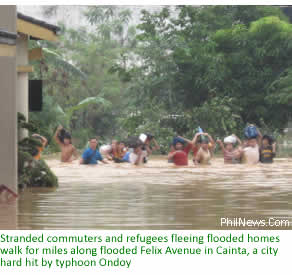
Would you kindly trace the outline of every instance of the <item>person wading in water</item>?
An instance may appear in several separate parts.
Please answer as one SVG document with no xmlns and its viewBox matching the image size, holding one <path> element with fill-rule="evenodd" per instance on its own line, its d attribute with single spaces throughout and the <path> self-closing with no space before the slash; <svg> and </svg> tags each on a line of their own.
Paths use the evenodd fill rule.
<svg viewBox="0 0 292 275">
<path fill-rule="evenodd" d="M 61 162 L 71 162 L 77 159 L 78 159 L 77 151 L 75 147 L 72 145 L 71 136 L 70 134 L 66 132 L 64 128 L 60 125 L 57 129 L 55 134 L 54 137 L 55 140 L 59 146 L 61 150 Z M 60 135 L 61 133 L 62 131 L 62 135 Z"/>
</svg>

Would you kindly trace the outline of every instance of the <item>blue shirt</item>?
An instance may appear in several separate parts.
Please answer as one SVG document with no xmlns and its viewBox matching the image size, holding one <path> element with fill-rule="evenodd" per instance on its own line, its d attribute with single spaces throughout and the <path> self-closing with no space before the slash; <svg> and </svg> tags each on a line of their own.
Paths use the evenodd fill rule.
<svg viewBox="0 0 292 275">
<path fill-rule="evenodd" d="M 95 151 L 90 148 L 86 148 L 82 155 L 82 159 L 83 159 L 85 164 L 97 164 L 99 159 L 99 161 L 100 161 L 104 160 L 103 159 L 99 151 L 97 150 L 95 150 Z"/>
<path fill-rule="evenodd" d="M 122 160 L 126 162 L 130 162 L 130 153 L 132 153 L 128 151 L 128 153 L 127 151 Z"/>
</svg>

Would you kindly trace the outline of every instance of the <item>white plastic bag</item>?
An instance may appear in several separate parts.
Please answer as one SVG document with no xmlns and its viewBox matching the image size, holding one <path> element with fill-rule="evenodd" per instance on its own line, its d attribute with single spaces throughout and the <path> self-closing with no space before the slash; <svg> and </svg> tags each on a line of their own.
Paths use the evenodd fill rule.
<svg viewBox="0 0 292 275">
<path fill-rule="evenodd" d="M 140 134 L 139 138 L 144 144 L 147 138 L 147 135 L 146 135 L 142 133 L 143 134 Z"/>
<path fill-rule="evenodd" d="M 224 143 L 230 143 L 235 144 L 236 142 L 236 138 L 233 136 L 229 136 L 225 138 L 224 139 Z"/>
</svg>

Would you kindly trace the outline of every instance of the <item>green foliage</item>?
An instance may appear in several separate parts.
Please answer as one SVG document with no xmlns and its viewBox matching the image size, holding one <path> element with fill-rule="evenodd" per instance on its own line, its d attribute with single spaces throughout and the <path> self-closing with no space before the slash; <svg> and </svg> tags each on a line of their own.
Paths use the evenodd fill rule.
<svg viewBox="0 0 292 275">
<path fill-rule="evenodd" d="M 54 44 L 43 41 L 39 42 L 37 46 L 44 48 L 44 60 L 34 62 L 36 68 L 30 77 L 34 79 L 44 78 L 44 109 L 42 113 L 31 114 L 31 118 L 37 122 L 45 136 L 49 138 L 50 148 L 56 149 L 51 141 L 55 127 L 59 124 L 63 125 L 77 137 L 77 143 L 81 145 L 82 141 L 87 140 L 89 134 L 98 136 L 102 139 L 106 139 L 118 132 L 117 119 L 127 105 L 127 101 L 124 97 L 125 83 L 129 74 L 127 73 L 133 58 L 132 50 L 135 46 L 135 28 L 127 25 L 132 14 L 126 9 L 117 9 L 111 6 L 105 7 L 88 7 L 84 16 L 92 26 L 91 31 L 83 28 L 75 29 L 66 29 L 64 25 L 61 25 L 62 30 L 59 44 Z M 36 47 L 35 43 L 31 42 L 31 47 Z"/>
<path fill-rule="evenodd" d="M 179 134 L 191 138 L 199 125 L 206 131 L 213 135 L 222 137 L 232 133 L 241 133 L 244 125 L 250 122 L 274 131 L 280 133 L 291 115 L 292 53 L 292 26 L 279 7 L 269 6 L 177 6 L 174 13 L 170 7 L 164 7 L 161 11 L 152 13 L 145 10 L 141 12 L 141 20 L 139 26 L 129 26 L 131 15 L 129 10 L 113 6 L 89 6 L 84 15 L 91 28 L 67 29 L 63 25 L 59 45 L 42 41 L 37 43 L 44 48 L 44 60 L 35 62 L 36 69 L 31 78 L 43 78 L 45 86 L 44 112 L 30 115 L 46 136 L 51 137 L 57 124 L 62 124 L 70 130 L 81 149 L 89 136 L 98 136 L 102 140 L 109 140 L 114 137 L 120 139 L 143 132 L 152 132 L 162 146 L 162 152 L 166 152 L 173 136 Z"/>
<path fill-rule="evenodd" d="M 283 129 L 291 112 L 282 104 L 278 104 L 280 99 L 287 104 L 289 96 L 285 99 L 286 93 L 290 90 L 274 91 L 281 81 L 282 85 L 287 85 L 289 81 L 287 75 L 284 82 L 282 72 L 291 66 L 292 47 L 292 25 L 274 16 L 265 17 L 251 23 L 249 29 L 238 25 L 234 26 L 230 29 L 217 31 L 213 37 L 218 51 L 224 54 L 224 61 L 225 65 L 230 70 L 224 70 L 223 80 L 230 79 L 230 82 L 226 82 L 221 84 L 229 94 L 223 93 L 226 95 L 238 96 L 240 100 L 236 102 L 241 108 L 240 114 L 245 122 L 252 121 L 259 124 L 263 121 L 273 128 Z"/>
<path fill-rule="evenodd" d="M 58 179 L 43 160 L 36 160 L 32 157 L 38 154 L 38 147 L 42 147 L 42 143 L 37 139 L 33 137 L 29 136 L 24 138 L 18 142 L 18 182 L 19 186 L 24 187 L 34 187 L 32 186 L 41 187 L 58 187 Z M 25 119 L 23 114 L 18 113 L 18 129 L 22 129 L 33 130 L 33 132 L 36 132 L 36 126 L 31 123 L 24 123 Z"/>
<path fill-rule="evenodd" d="M 30 164 L 28 166 L 24 167 L 23 171 L 24 172 L 19 175 L 19 181 L 21 186 L 32 187 L 57 187 L 58 185 L 58 179 L 43 160 L 33 161 L 35 160 L 26 160 L 26 162 L 30 161 Z M 23 155 L 21 155 L 20 159 L 23 163 Z"/>
<path fill-rule="evenodd" d="M 268 88 L 269 93 L 267 96 L 267 100 L 271 105 L 276 103 L 284 106 L 291 107 L 292 103 L 292 68 L 289 68 L 279 76 L 275 81 L 270 84 L 269 89 Z"/>
<path fill-rule="evenodd" d="M 80 102 L 76 105 L 71 107 L 66 110 L 66 114 L 68 117 L 69 121 L 70 121 L 74 111 L 82 110 L 83 109 L 88 107 L 89 105 L 94 104 L 98 104 L 106 107 L 110 107 L 111 103 L 105 99 L 100 97 L 88 97 Z"/>
<path fill-rule="evenodd" d="M 199 7 L 179 6 L 176 18 L 167 7 L 158 13 L 142 12 L 142 23 L 138 26 L 140 32 L 137 38 L 140 42 L 137 51 L 141 62 L 131 73 L 131 82 L 127 91 L 130 98 L 130 105 L 134 104 L 137 110 L 136 115 L 125 118 L 125 128 L 132 130 L 138 128 L 138 124 L 145 125 L 145 121 L 155 121 L 156 128 L 167 127 L 173 135 L 178 134 L 192 136 L 195 128 L 199 125 L 212 134 L 222 136 L 235 132 L 240 133 L 247 122 L 253 122 L 259 125 L 267 125 L 271 128 L 282 129 L 288 116 L 292 112 L 270 100 L 275 96 L 283 103 L 290 99 L 288 79 L 283 94 L 273 91 L 273 87 L 279 86 L 278 82 L 274 82 L 285 68 L 289 68 L 291 64 L 291 27 L 286 16 L 277 7 L 259 6 L 203 6 Z M 163 119 L 152 119 L 153 115 L 147 113 L 147 109 L 152 110 L 148 103 L 152 104 L 159 104 Z M 280 122 L 280 116 L 286 118 Z"/>
</svg>

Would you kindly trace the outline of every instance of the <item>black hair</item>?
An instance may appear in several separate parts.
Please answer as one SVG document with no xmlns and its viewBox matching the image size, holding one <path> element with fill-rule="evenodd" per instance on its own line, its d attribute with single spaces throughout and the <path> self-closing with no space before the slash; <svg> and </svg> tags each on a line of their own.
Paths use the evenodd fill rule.
<svg viewBox="0 0 292 275">
<path fill-rule="evenodd" d="M 72 139 L 70 133 L 66 132 L 64 135 L 64 139 L 68 139 L 71 140 Z"/>
<path fill-rule="evenodd" d="M 140 137 L 132 136 L 130 137 L 128 137 L 127 140 L 124 141 L 124 143 L 127 147 L 132 148 L 136 148 L 144 144 L 142 142 L 139 138 Z"/>
<path fill-rule="evenodd" d="M 42 138 L 39 136 L 33 136 L 33 138 L 37 139 L 41 141 L 42 141 Z"/>
<path fill-rule="evenodd" d="M 201 144 L 202 143 L 209 143 L 209 138 L 205 136 L 200 135 L 198 138 L 197 143 Z"/>
<path fill-rule="evenodd" d="M 268 141 L 270 145 L 274 142 L 274 138 L 271 136 L 266 134 L 266 135 L 263 136 L 262 140 L 264 140 L 264 139 L 268 140 Z"/>
<path fill-rule="evenodd" d="M 150 133 L 148 133 L 146 134 L 147 138 L 147 139 L 152 140 L 154 137 L 155 136 Z"/>
<path fill-rule="evenodd" d="M 62 128 L 59 133 L 58 136 L 59 140 L 63 143 L 64 143 L 64 139 L 69 139 L 71 144 L 71 138 L 72 140 L 71 134 L 63 128 Z"/>
</svg>

